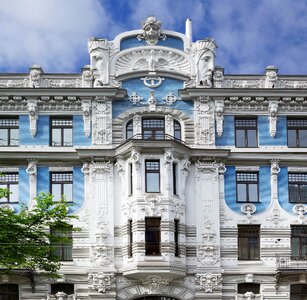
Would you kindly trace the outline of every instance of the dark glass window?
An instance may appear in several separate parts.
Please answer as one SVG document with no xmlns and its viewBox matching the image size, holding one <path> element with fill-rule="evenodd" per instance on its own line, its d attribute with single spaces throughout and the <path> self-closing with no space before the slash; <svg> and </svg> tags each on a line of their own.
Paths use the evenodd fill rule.
<svg viewBox="0 0 307 300">
<path fill-rule="evenodd" d="M 128 194 L 130 197 L 133 193 L 133 166 L 130 162 L 130 164 L 128 164 L 128 171 L 129 181 L 128 190 L 129 188 L 128 192 Z"/>
<path fill-rule="evenodd" d="M 180 140 L 181 140 L 181 127 L 180 123 L 176 120 L 174 120 L 174 138 Z"/>
<path fill-rule="evenodd" d="M 248 292 L 251 292 L 255 294 L 259 294 L 260 292 L 260 284 L 252 283 L 239 283 L 238 286 L 238 294 L 244 294 Z"/>
<path fill-rule="evenodd" d="M 19 119 L 17 118 L 0 118 L 0 146 L 18 146 L 19 144 Z"/>
<path fill-rule="evenodd" d="M 307 173 L 290 173 L 288 174 L 289 186 L 289 202 L 292 203 L 307 203 Z"/>
<path fill-rule="evenodd" d="M 142 121 L 143 137 L 143 139 L 155 139 L 153 140 L 165 139 L 165 122 L 164 118 L 154 119 L 151 118 L 151 119 L 144 118 Z"/>
<path fill-rule="evenodd" d="M 293 284 L 292 286 L 291 284 L 290 295 L 290 300 L 306 300 L 307 298 L 307 284 Z"/>
<path fill-rule="evenodd" d="M 293 259 L 306 259 L 307 255 L 307 226 L 301 225 L 292 225 L 291 228 L 291 254 Z"/>
<path fill-rule="evenodd" d="M 258 190 L 258 173 L 256 172 L 237 172 L 236 175 L 237 197 L 237 202 L 257 202 L 259 201 Z"/>
<path fill-rule="evenodd" d="M 238 259 L 241 260 L 259 260 L 260 258 L 260 226 L 258 225 L 238 225 Z"/>
<path fill-rule="evenodd" d="M 59 257 L 60 261 L 72 261 L 72 248 L 73 244 L 72 239 L 72 226 L 68 226 L 70 227 L 53 227 L 50 229 L 51 239 L 51 244 L 53 245 L 54 249 L 54 254 Z"/>
<path fill-rule="evenodd" d="M 19 298 L 19 288 L 18 284 L 0 284 L 0 300 L 18 300 Z"/>
<path fill-rule="evenodd" d="M 50 175 L 50 179 L 51 185 L 50 192 L 54 197 L 54 201 L 58 201 L 64 194 L 66 201 L 71 202 L 73 201 L 73 172 L 51 172 Z"/>
<path fill-rule="evenodd" d="M 292 118 L 288 118 L 287 121 L 287 131 L 288 143 L 288 147 L 307 147 L 307 119 L 301 118 L 300 119 L 296 118 L 296 119 Z"/>
<path fill-rule="evenodd" d="M 0 176 L 0 188 L 4 188 L 9 190 L 11 192 L 10 193 L 6 198 L 2 198 L 0 199 L 0 203 L 6 202 L 9 203 L 17 203 L 19 200 L 19 184 L 18 186 L 19 174 L 17 173 L 2 173 Z"/>
<path fill-rule="evenodd" d="M 133 233 L 132 224 L 133 226 L 132 220 L 128 220 L 128 257 L 132 257 L 133 253 Z"/>
<path fill-rule="evenodd" d="M 51 118 L 51 138 L 50 145 L 53 146 L 72 146 L 72 137 L 73 125 L 73 121 L 72 117 L 55 117 Z"/>
<path fill-rule="evenodd" d="M 66 283 L 56 283 L 51 285 L 51 294 L 55 295 L 56 294 L 59 292 L 63 292 L 67 295 L 71 295 L 74 294 L 74 284 Z"/>
<path fill-rule="evenodd" d="M 145 251 L 146 255 L 160 255 L 160 245 L 161 225 L 160 227 L 161 219 L 159 218 L 145 218 Z"/>
<path fill-rule="evenodd" d="M 159 160 L 146 160 L 145 163 L 145 178 L 146 190 L 145 190 L 147 193 L 160 192 L 160 164 Z"/>
<path fill-rule="evenodd" d="M 180 220 L 176 219 L 174 221 L 174 234 L 175 250 L 175 256 L 178 257 L 179 257 L 179 221 Z"/>
<path fill-rule="evenodd" d="M 126 139 L 128 139 L 132 137 L 133 135 L 133 120 L 130 120 L 126 125 Z"/>
<path fill-rule="evenodd" d="M 172 169 L 173 173 L 173 193 L 174 195 L 178 195 L 178 165 L 177 163 L 173 163 L 173 171 Z"/>
<path fill-rule="evenodd" d="M 236 147 L 256 147 L 258 146 L 257 137 L 257 118 L 235 118 L 235 133 Z"/>
</svg>

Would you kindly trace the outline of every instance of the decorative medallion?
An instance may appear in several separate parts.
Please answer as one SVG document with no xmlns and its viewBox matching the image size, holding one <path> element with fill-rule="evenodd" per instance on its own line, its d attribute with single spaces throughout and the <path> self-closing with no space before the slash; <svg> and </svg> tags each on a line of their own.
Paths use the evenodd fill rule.
<svg viewBox="0 0 307 300">
<path fill-rule="evenodd" d="M 163 80 L 165 80 L 165 78 L 162 78 L 158 76 L 147 76 L 140 79 L 143 81 L 144 85 L 148 87 L 153 88 L 159 87 L 162 83 Z"/>
<path fill-rule="evenodd" d="M 142 99 L 143 101 L 143 97 L 139 96 L 136 92 L 132 92 L 132 93 L 129 97 L 130 102 L 131 102 L 135 105 L 141 101 Z"/>
<path fill-rule="evenodd" d="M 177 99 L 176 95 L 172 92 L 169 92 L 167 96 L 162 99 L 166 102 L 166 104 L 170 105 L 174 104 L 177 100 Z"/>
</svg>

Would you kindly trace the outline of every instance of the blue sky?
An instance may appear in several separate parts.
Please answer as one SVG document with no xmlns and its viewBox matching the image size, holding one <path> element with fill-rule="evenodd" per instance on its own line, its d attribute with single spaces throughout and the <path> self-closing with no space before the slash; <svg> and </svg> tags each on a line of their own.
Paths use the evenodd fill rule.
<svg viewBox="0 0 307 300">
<path fill-rule="evenodd" d="M 273 65 L 279 68 L 279 74 L 307 74 L 307 0 L 0 0 L 0 72 L 28 72 L 28 68 L 35 63 L 40 64 L 46 73 L 52 72 L 69 73 L 79 72 L 82 67 L 90 62 L 87 50 L 87 39 L 94 36 L 113 40 L 116 35 L 121 32 L 140 28 L 140 22 L 150 15 L 154 15 L 162 21 L 162 28 L 177 31 L 184 32 L 185 21 L 189 16 L 193 21 L 193 40 L 211 37 L 215 39 L 218 46 L 216 64 L 224 67 L 227 74 L 262 74 L 266 66 Z"/>
</svg>

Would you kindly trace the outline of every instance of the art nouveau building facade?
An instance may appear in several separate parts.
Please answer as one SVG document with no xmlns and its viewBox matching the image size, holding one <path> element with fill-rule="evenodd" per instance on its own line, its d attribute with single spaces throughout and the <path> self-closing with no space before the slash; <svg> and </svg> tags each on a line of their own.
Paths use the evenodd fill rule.
<svg viewBox="0 0 307 300">
<path fill-rule="evenodd" d="M 307 76 L 280 76 L 275 67 L 268 67 L 262 75 L 225 75 L 223 68 L 215 66 L 216 46 L 212 38 L 193 42 L 191 21 L 187 19 L 186 34 L 160 29 L 161 23 L 152 17 L 144 21 L 142 29 L 122 33 L 113 40 L 91 39 L 88 44 L 91 64 L 84 67 L 81 74 L 46 74 L 37 64 L 30 68 L 29 74 L 0 74 L 0 162 L 2 175 L 0 185 L 8 187 L 14 192 L 9 199 L 1 199 L 1 205 L 8 205 L 18 213 L 21 203 L 33 206 L 35 196 L 40 192 L 51 192 L 58 198 L 63 192 L 72 204 L 70 212 L 79 216 L 74 225 L 83 230 L 73 233 L 71 245 L 64 245 L 58 249 L 63 261 L 60 280 L 54 281 L 36 277 L 31 281 L 22 273 L 0 276 L 0 299 L 109 299 L 128 300 L 137 298 L 190 300 L 195 299 L 221 299 L 225 300 L 258 299 L 307 299 L 307 284 L 306 280 L 307 232 L 306 208 L 307 196 Z"/>
</svg>

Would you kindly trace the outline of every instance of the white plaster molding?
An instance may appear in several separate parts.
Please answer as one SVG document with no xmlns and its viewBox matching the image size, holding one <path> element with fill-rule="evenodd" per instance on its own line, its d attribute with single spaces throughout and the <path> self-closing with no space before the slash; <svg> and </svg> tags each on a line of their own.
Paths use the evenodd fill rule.
<svg viewBox="0 0 307 300">
<path fill-rule="evenodd" d="M 143 81 L 143 82 L 145 86 L 152 88 L 156 88 L 160 86 L 163 82 L 165 79 L 165 78 L 158 76 L 147 76 L 140 79 Z"/>
<path fill-rule="evenodd" d="M 82 106 L 81 104 L 83 115 L 84 129 L 84 133 L 86 137 L 89 137 L 91 132 L 91 100 L 82 100 Z"/>
<path fill-rule="evenodd" d="M 142 134 L 142 119 L 140 115 L 139 114 L 135 114 L 133 117 L 133 135 L 137 135 Z"/>
<path fill-rule="evenodd" d="M 236 299 L 234 300 L 263 300 L 263 298 L 262 294 L 255 294 L 252 292 L 247 292 L 244 294 L 236 294 Z"/>
<path fill-rule="evenodd" d="M 37 109 L 37 100 L 28 100 L 27 103 L 28 110 L 29 114 L 30 130 L 30 132 L 33 137 L 36 135 L 37 131 L 37 122 L 38 118 Z"/>
<path fill-rule="evenodd" d="M 147 275 L 142 281 L 142 285 L 148 290 L 148 294 L 157 294 L 161 293 L 164 287 L 169 283 L 170 279 L 164 278 L 160 276 L 156 275 Z"/>
<path fill-rule="evenodd" d="M 247 172 L 254 172 L 259 171 L 259 166 L 236 166 L 236 171 Z"/>
<path fill-rule="evenodd" d="M 270 101 L 269 104 L 269 108 L 268 106 L 269 111 L 269 115 L 270 129 L 270 135 L 271 137 L 275 137 L 276 135 L 276 130 L 277 118 L 278 106 L 278 102 L 276 101 Z"/>
<path fill-rule="evenodd" d="M 106 244 L 102 244 L 104 245 L 93 245 L 91 248 L 91 260 L 93 267 L 103 267 L 108 265 L 112 260 L 112 251 L 111 247 Z"/>
<path fill-rule="evenodd" d="M 49 172 L 71 172 L 73 171 L 73 167 L 49 167 Z"/>
<path fill-rule="evenodd" d="M 256 206 L 254 204 L 250 203 L 243 203 L 245 204 L 241 205 L 241 212 L 247 215 L 247 218 L 251 218 L 252 216 L 256 211 Z"/>
<path fill-rule="evenodd" d="M 307 167 L 295 167 L 289 166 L 288 168 L 288 172 L 292 172 L 303 173 L 307 173 Z"/>
<path fill-rule="evenodd" d="M 89 289 L 94 290 L 95 290 L 100 293 L 105 293 L 106 291 L 111 289 L 111 284 L 113 276 L 114 278 L 114 273 L 108 273 L 100 272 L 98 273 L 89 273 L 88 275 Z"/>
<path fill-rule="evenodd" d="M 147 101 L 149 111 L 151 112 L 156 111 L 157 101 L 154 95 L 154 91 L 150 91 L 150 96 Z"/>
<path fill-rule="evenodd" d="M 163 40 L 167 39 L 165 34 L 161 32 L 161 25 L 162 25 L 161 21 L 159 21 L 153 16 L 149 16 L 146 20 L 142 22 L 142 25 L 143 33 L 138 35 L 137 37 L 138 41 L 145 40 L 148 45 L 153 46 L 157 44 L 159 40 Z"/>
<path fill-rule="evenodd" d="M 197 279 L 197 283 L 199 284 L 202 289 L 204 289 L 205 293 L 211 293 L 218 288 L 218 286 L 222 280 L 222 275 L 220 274 L 204 273 L 206 274 L 196 274 Z"/>
<path fill-rule="evenodd" d="M 30 185 L 29 187 L 30 191 L 30 203 L 29 207 L 32 208 L 34 204 L 34 199 L 36 198 L 37 194 L 37 160 L 29 160 L 28 162 L 28 166 L 26 170 L 27 174 L 29 175 Z"/>
<path fill-rule="evenodd" d="M 133 148 L 131 151 L 131 155 L 129 160 L 130 160 L 131 163 L 135 164 L 140 162 L 140 153 L 138 149 Z"/>
<path fill-rule="evenodd" d="M 90 69 L 85 69 L 84 67 L 82 74 L 82 87 L 87 88 L 91 88 L 93 86 L 93 82 L 94 78 L 93 75 L 93 71 Z M 88 67 L 90 67 L 89 65 Z"/>
<path fill-rule="evenodd" d="M 216 131 L 218 136 L 221 137 L 223 133 L 223 124 L 224 118 L 223 114 L 224 110 L 224 101 L 222 100 L 216 100 L 215 103 L 215 113 L 216 127 Z"/>
<path fill-rule="evenodd" d="M 164 161 L 166 165 L 172 164 L 174 160 L 174 155 L 173 153 L 174 149 L 172 148 L 165 148 L 164 151 Z"/>
<path fill-rule="evenodd" d="M 84 175 L 84 176 L 88 176 L 90 175 L 91 167 L 90 163 L 88 162 L 84 162 L 82 166 L 81 170 Z"/>
<path fill-rule="evenodd" d="M 271 162 L 271 176 L 276 175 L 276 177 L 279 173 L 280 172 L 279 161 L 278 159 L 272 159 Z"/>
<path fill-rule="evenodd" d="M 307 214 L 307 205 L 303 204 L 297 204 L 293 206 L 293 212 L 297 214 L 299 218 L 301 224 L 302 222 L 303 224 L 305 217 L 306 212 Z"/>
<path fill-rule="evenodd" d="M 19 172 L 19 168 L 13 167 L 0 167 L 0 173 L 7 173 L 12 172 L 16 173 L 14 172 Z"/>
<path fill-rule="evenodd" d="M 173 93 L 175 92 L 169 92 L 166 96 L 162 98 L 166 103 L 168 105 L 173 105 L 177 100 L 177 96 Z"/>
</svg>

